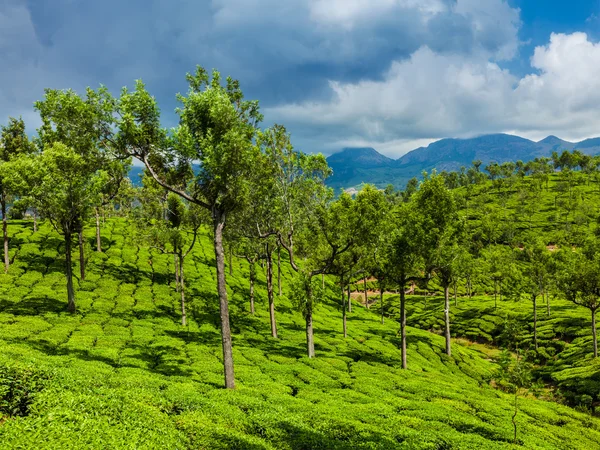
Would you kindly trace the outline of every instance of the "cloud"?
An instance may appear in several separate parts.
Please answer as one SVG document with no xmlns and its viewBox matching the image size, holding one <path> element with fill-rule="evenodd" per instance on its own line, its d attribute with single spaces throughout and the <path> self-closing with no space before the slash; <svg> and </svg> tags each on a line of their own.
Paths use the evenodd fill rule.
<svg viewBox="0 0 600 450">
<path fill-rule="evenodd" d="M 409 145 L 410 139 L 427 139 L 495 127 L 492 109 L 503 102 L 517 80 L 497 66 L 496 61 L 513 58 L 518 52 L 519 11 L 504 0 L 388 0 L 143 0 L 91 2 L 76 0 L 2 0 L 0 10 L 0 124 L 10 115 L 23 115 L 30 124 L 37 125 L 32 103 L 43 96 L 43 87 L 82 89 L 103 83 L 116 93 L 123 86 L 141 77 L 162 105 L 165 125 L 174 125 L 175 92 L 186 91 L 184 74 L 198 64 L 238 78 L 248 98 L 258 98 L 266 112 L 267 123 L 286 122 L 304 150 L 324 150 L 340 142 L 374 141 L 384 147 Z"/>
<path fill-rule="evenodd" d="M 384 146 L 396 156 L 406 151 L 406 141 L 414 141 L 416 147 L 419 140 L 452 136 L 466 136 L 511 130 L 526 136 L 541 137 L 545 134 L 556 133 L 567 139 L 578 139 L 600 134 L 600 116 L 597 111 L 600 100 L 600 82 L 595 69 L 600 66 L 600 44 L 592 42 L 585 33 L 553 34 L 547 45 L 537 47 L 531 60 L 532 69 L 536 72 L 519 79 L 488 58 L 478 55 L 468 56 L 439 54 L 427 47 L 420 48 L 406 60 L 393 62 L 382 80 L 351 83 L 330 81 L 332 98 L 328 101 L 294 103 L 273 108 L 268 113 L 281 118 L 284 123 L 302 124 L 309 135 L 321 138 L 329 130 L 334 130 L 331 135 L 332 142 L 346 143 L 349 136 L 365 145 Z M 402 145 L 389 145 L 402 139 Z"/>
</svg>

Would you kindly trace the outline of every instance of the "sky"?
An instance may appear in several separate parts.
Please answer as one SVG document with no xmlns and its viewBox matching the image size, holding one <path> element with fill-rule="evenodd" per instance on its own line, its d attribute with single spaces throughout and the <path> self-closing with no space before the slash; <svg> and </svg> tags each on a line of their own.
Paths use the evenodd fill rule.
<svg viewBox="0 0 600 450">
<path fill-rule="evenodd" d="M 44 88 L 83 90 L 104 84 L 115 94 L 141 77 L 159 102 L 165 127 L 177 125 L 175 94 L 186 91 L 185 75 L 198 64 L 238 79 L 247 98 L 259 100 L 265 119 L 263 126 L 282 123 L 290 130 L 295 147 L 303 151 L 329 154 L 348 146 L 370 146 L 393 158 L 413 149 L 444 137 L 469 137 L 489 133 L 507 132 L 538 140 L 550 134 L 574 141 L 600 135 L 600 0 L 347 0 L 0 0 L 0 125 L 11 116 L 22 116 L 32 131 L 41 123 L 32 103 L 42 98 Z"/>
</svg>

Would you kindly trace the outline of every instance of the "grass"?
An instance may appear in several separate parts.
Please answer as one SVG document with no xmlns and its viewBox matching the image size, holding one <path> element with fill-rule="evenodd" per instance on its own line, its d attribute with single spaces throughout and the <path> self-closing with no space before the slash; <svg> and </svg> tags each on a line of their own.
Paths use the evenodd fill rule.
<svg viewBox="0 0 600 450">
<path fill-rule="evenodd" d="M 497 367 L 483 348 L 455 340 L 452 359 L 443 354 L 444 339 L 428 331 L 430 318 L 437 317 L 437 305 L 420 312 L 412 299 L 411 324 L 425 328 L 408 329 L 408 370 L 401 370 L 397 322 L 389 320 L 382 326 L 375 307 L 371 312 L 356 304 L 348 319 L 349 337 L 344 340 L 336 287 L 328 282 L 327 297 L 315 312 L 316 359 L 305 358 L 304 323 L 285 296 L 293 277 L 287 269 L 283 271 L 284 295 L 276 298 L 279 339 L 270 338 L 264 272 L 260 272 L 257 288 L 257 315 L 248 314 L 248 265 L 234 259 L 233 275 L 227 277 L 230 298 L 237 390 L 224 390 L 213 251 L 205 234 L 186 263 L 190 325 L 182 328 L 170 257 L 154 253 L 127 235 L 130 228 L 124 219 L 111 219 L 103 228 L 104 255 L 89 251 L 87 279 L 77 283 L 78 314 L 67 314 L 60 239 L 46 224 L 35 235 L 27 222 L 10 224 L 14 262 L 8 275 L 0 275 L 0 394 L 24 407 L 21 415 L 1 410 L 0 448 L 60 449 L 64 448 L 283 449 L 512 449 L 513 398 L 490 385 Z M 527 448 L 591 449 L 600 443 L 600 420 L 559 404 L 528 397 L 520 400 L 518 445 Z M 483 318 L 474 326 L 483 331 L 489 327 Z M 86 238 L 93 242 L 93 229 Z"/>
</svg>

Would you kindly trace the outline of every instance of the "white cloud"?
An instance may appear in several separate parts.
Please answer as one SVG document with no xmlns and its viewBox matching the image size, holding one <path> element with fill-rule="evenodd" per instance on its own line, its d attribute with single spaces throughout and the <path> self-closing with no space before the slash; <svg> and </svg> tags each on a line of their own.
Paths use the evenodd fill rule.
<svg viewBox="0 0 600 450">
<path fill-rule="evenodd" d="M 570 35 L 552 34 L 549 44 L 536 48 L 531 61 L 532 68 L 538 72 L 519 79 L 482 55 L 443 55 L 423 46 L 407 60 L 394 62 L 382 80 L 353 83 L 330 82 L 332 97 L 330 101 L 290 104 L 270 109 L 267 114 L 279 117 L 285 123 L 310 125 L 310 133 L 321 136 L 325 129 L 334 130 L 331 140 L 343 143 L 348 135 L 356 142 L 390 148 L 397 157 L 403 151 L 392 143 L 399 141 L 412 143 L 416 147 L 425 139 L 448 137 L 463 137 L 486 133 L 512 131 L 525 135 L 541 137 L 546 133 L 556 134 L 567 139 L 581 139 L 600 134 L 600 79 L 597 75 L 597 69 L 600 65 L 600 44 L 591 42 L 585 33 L 575 33 Z"/>
<path fill-rule="evenodd" d="M 347 28 L 351 28 L 355 23 L 375 20 L 390 13 L 394 10 L 418 10 L 422 15 L 422 20 L 425 21 L 434 14 L 446 11 L 447 7 L 442 0 L 310 0 L 309 4 L 310 16 L 314 21 L 326 24 L 338 25 Z"/>
</svg>

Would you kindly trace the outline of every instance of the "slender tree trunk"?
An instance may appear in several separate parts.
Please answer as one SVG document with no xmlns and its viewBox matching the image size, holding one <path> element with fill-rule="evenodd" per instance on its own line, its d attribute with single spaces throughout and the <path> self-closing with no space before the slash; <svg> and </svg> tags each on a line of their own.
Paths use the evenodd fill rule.
<svg viewBox="0 0 600 450">
<path fill-rule="evenodd" d="M 455 308 L 457 305 L 457 281 L 454 281 L 453 285 L 454 291 L 454 300 Z"/>
<path fill-rule="evenodd" d="M 176 291 L 179 292 L 180 288 L 180 271 L 179 266 L 178 259 L 176 254 L 173 255 L 174 259 L 175 281 L 176 283 Z"/>
<path fill-rule="evenodd" d="M 550 317 L 550 306 L 549 299 L 549 295 L 546 291 L 545 297 L 546 295 L 546 304 L 547 316 Z"/>
<path fill-rule="evenodd" d="M 446 352 L 447 355 L 451 356 L 451 348 L 450 325 L 450 320 L 449 311 L 450 307 L 449 298 L 449 287 L 447 284 L 444 288 L 445 306 L 444 312 L 445 320 L 445 330 Z"/>
<path fill-rule="evenodd" d="M 514 432 L 514 438 L 513 442 L 516 446 L 517 440 L 517 430 L 516 417 L 518 413 L 518 391 L 515 391 L 514 408 L 514 413 L 512 417 L 512 420 Z"/>
<path fill-rule="evenodd" d="M 256 314 L 255 313 L 254 296 L 254 284 L 255 272 L 254 263 L 251 263 L 249 278 L 250 288 L 250 310 L 252 315 Z"/>
<path fill-rule="evenodd" d="M 406 330 L 406 319 L 405 296 L 405 283 L 402 283 L 400 287 L 400 307 L 401 343 L 402 368 L 405 369 L 407 368 L 407 353 Z"/>
<path fill-rule="evenodd" d="M 213 211 L 214 239 L 214 248 L 216 261 L 217 283 L 217 288 L 219 297 L 221 326 L 224 373 L 225 387 L 231 389 L 235 388 L 234 367 L 232 349 L 232 341 L 230 325 L 227 293 L 225 275 L 225 260 L 223 246 L 223 229 L 225 222 L 225 216 L 221 212 Z"/>
<path fill-rule="evenodd" d="M 179 258 L 179 278 L 180 288 L 181 302 L 182 322 L 182 326 L 186 327 L 187 323 L 186 309 L 185 302 L 185 292 L 184 269 L 184 261 L 182 256 L 180 253 Z"/>
<path fill-rule="evenodd" d="M 348 312 L 351 313 L 352 311 L 351 293 L 350 288 L 350 284 L 348 284 L 347 289 L 347 296 L 348 308 Z"/>
<path fill-rule="evenodd" d="M 80 269 L 80 276 L 81 280 L 85 280 L 85 255 L 83 241 L 83 231 L 79 229 L 78 236 L 79 249 Z"/>
<path fill-rule="evenodd" d="M 37 213 L 35 209 L 33 211 L 33 229 L 34 233 L 36 233 L 38 228 L 37 219 Z"/>
<path fill-rule="evenodd" d="M 380 299 L 381 317 L 381 323 L 384 324 L 384 292 L 383 285 L 380 284 Z"/>
<path fill-rule="evenodd" d="M 537 331 L 537 312 L 536 295 L 532 295 L 533 307 L 534 324 L 533 331 L 534 343 L 534 347 L 536 351 L 538 350 Z"/>
<path fill-rule="evenodd" d="M 278 290 L 279 296 L 282 296 L 282 290 L 281 271 L 281 247 L 278 247 L 277 255 L 278 259 L 277 259 L 278 279 Z"/>
<path fill-rule="evenodd" d="M 313 328 L 313 324 L 312 311 L 310 310 L 305 313 L 306 328 L 307 350 L 307 357 L 311 358 L 315 357 L 314 341 Z"/>
<path fill-rule="evenodd" d="M 593 342 L 594 358 L 598 358 L 598 345 L 597 340 L 596 319 L 596 309 L 591 309 L 592 321 L 592 332 Z"/>
<path fill-rule="evenodd" d="M 72 258 L 72 238 L 70 233 L 65 233 L 65 252 L 66 264 L 65 271 L 67 283 L 68 305 L 67 309 L 71 313 L 75 313 L 76 311 L 75 299 L 73 283 Z"/>
<path fill-rule="evenodd" d="M 269 308 L 270 320 L 271 327 L 272 337 L 276 338 L 278 337 L 274 303 L 272 276 L 272 250 L 268 243 L 266 246 L 266 252 L 267 288 Z"/>
<path fill-rule="evenodd" d="M 95 208 L 96 228 L 96 234 L 97 252 L 102 252 L 101 238 L 100 227 L 100 218 L 99 209 Z"/>
<path fill-rule="evenodd" d="M 341 302 L 342 306 L 343 328 L 343 333 L 345 339 L 347 336 L 347 312 L 346 314 L 347 308 L 346 295 L 343 283 L 343 280 L 341 283 Z M 349 287 L 348 290 L 349 292 Z"/>
<path fill-rule="evenodd" d="M 4 251 L 4 255 L 5 273 L 7 273 L 9 269 L 10 264 L 9 253 L 9 243 L 7 225 L 8 225 L 7 208 L 6 202 L 4 199 L 1 203 L 2 212 L 3 232 Z"/>
<path fill-rule="evenodd" d="M 363 277 L 364 289 L 365 305 L 368 310 L 369 307 L 368 294 L 367 289 L 367 285 L 366 276 Z"/>
</svg>

